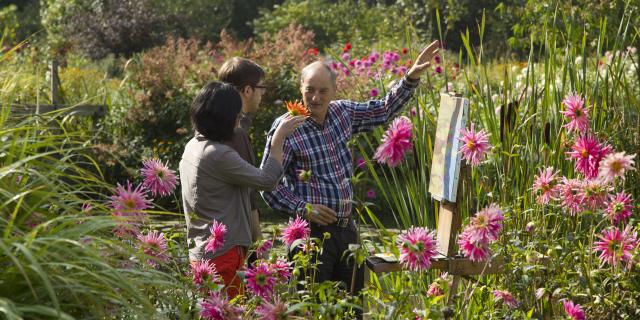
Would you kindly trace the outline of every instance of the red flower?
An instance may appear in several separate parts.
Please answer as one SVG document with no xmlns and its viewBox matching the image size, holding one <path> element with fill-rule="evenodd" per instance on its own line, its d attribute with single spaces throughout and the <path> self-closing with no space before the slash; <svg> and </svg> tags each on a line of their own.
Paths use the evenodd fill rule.
<svg viewBox="0 0 640 320">
<path fill-rule="evenodd" d="M 352 45 L 350 43 L 346 43 L 345 48 L 344 46 L 343 52 L 347 52 L 351 50 L 352 49 Z"/>
<path fill-rule="evenodd" d="M 307 54 L 310 55 L 316 55 L 316 57 L 319 53 L 319 50 L 316 48 L 310 48 L 307 50 Z"/>
<path fill-rule="evenodd" d="M 311 115 L 309 110 L 300 102 L 296 100 L 297 101 L 285 101 L 284 103 L 290 115 L 295 116 L 309 116 Z"/>
<path fill-rule="evenodd" d="M 401 52 L 403 53 L 401 54 L 407 54 L 408 53 L 408 49 L 406 48 L 402 48 Z"/>
</svg>

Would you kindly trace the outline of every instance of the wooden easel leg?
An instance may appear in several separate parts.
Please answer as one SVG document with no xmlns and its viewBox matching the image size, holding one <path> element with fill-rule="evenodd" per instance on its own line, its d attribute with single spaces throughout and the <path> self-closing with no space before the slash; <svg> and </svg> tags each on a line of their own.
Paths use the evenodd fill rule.
<svg viewBox="0 0 640 320">
<path fill-rule="evenodd" d="M 455 300 L 455 296 L 457 293 L 457 288 L 459 284 L 460 280 L 460 276 L 458 275 L 454 275 L 453 278 L 449 292 L 449 296 L 447 301 L 447 305 L 452 306 Z"/>
</svg>

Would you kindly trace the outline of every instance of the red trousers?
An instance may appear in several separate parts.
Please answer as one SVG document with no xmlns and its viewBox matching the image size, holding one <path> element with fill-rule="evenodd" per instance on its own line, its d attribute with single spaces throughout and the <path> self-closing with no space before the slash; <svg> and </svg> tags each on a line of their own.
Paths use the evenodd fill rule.
<svg viewBox="0 0 640 320">
<path fill-rule="evenodd" d="M 223 254 L 212 259 L 211 262 L 214 266 L 218 275 L 223 279 L 225 286 L 224 291 L 226 292 L 229 299 L 235 298 L 238 294 L 243 293 L 243 288 L 241 278 L 237 275 L 237 271 L 243 267 L 246 254 L 246 248 L 239 246 L 234 246 Z"/>
</svg>

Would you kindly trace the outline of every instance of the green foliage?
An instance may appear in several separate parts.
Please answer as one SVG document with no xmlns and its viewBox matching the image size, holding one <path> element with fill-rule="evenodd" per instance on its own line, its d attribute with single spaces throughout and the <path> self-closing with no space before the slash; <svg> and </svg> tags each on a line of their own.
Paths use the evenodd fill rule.
<svg viewBox="0 0 640 320">
<path fill-rule="evenodd" d="M 342 0 L 334 2 L 323 0 L 310 0 L 306 1 L 294 0 L 287 0 L 281 5 L 277 5 L 270 11 L 265 9 L 261 10 L 261 17 L 254 21 L 254 26 L 257 33 L 267 32 L 273 34 L 292 23 L 298 24 L 314 32 L 318 46 L 322 48 L 335 43 L 341 43 L 352 42 L 355 46 L 375 43 L 379 41 L 390 41 L 402 39 L 405 26 L 409 25 L 411 21 L 404 17 L 396 7 L 380 3 L 369 6 L 366 1 L 350 0 Z"/>
<path fill-rule="evenodd" d="M 0 38 L 0 47 L 5 43 L 11 43 L 15 40 L 16 36 L 16 30 L 18 30 L 20 26 L 16 12 L 18 8 L 14 5 L 10 5 L 0 9 L 0 32 L 2 35 Z"/>
<path fill-rule="evenodd" d="M 169 30 L 176 36 L 187 38 L 196 38 L 202 41 L 217 41 L 221 31 L 229 26 L 236 1 L 216 0 L 185 0 L 181 1 L 163 0 L 151 0 L 160 10 L 163 15 L 167 16 L 169 24 L 173 30 Z"/>
<path fill-rule="evenodd" d="M 577 45 L 581 43 L 583 35 L 592 40 L 588 45 L 591 50 L 595 48 L 597 39 L 600 35 L 604 35 L 606 39 L 613 39 L 621 32 L 617 28 L 620 24 L 624 16 L 630 15 L 632 17 L 631 25 L 639 25 L 638 15 L 640 4 L 634 1 L 619 0 L 603 2 L 584 0 L 570 2 L 560 1 L 528 1 L 523 5 L 518 1 L 508 4 L 511 17 L 513 34 L 508 40 L 511 47 L 518 48 L 528 48 L 532 45 L 537 46 L 542 46 L 548 37 L 558 38 L 559 45 L 566 43 Z M 604 20 L 611 27 L 603 31 L 601 24 Z M 611 44 L 603 44 L 605 48 L 609 49 Z M 550 29 L 545 23 L 555 25 Z"/>
</svg>

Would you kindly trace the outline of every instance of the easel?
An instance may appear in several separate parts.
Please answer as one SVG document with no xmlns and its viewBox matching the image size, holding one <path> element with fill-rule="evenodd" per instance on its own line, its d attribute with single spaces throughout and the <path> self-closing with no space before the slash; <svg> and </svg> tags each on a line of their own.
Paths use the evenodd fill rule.
<svg viewBox="0 0 640 320">
<path fill-rule="evenodd" d="M 459 95 L 449 93 L 441 95 L 441 102 L 439 111 L 431 172 L 429 191 L 434 199 L 439 200 L 438 215 L 437 240 L 438 256 L 431 260 L 431 268 L 448 272 L 453 278 L 447 303 L 453 304 L 460 278 L 473 275 L 494 274 L 503 273 L 503 260 L 499 259 L 480 262 L 475 262 L 456 254 L 455 248 L 456 240 L 461 228 L 461 218 L 456 198 L 457 193 L 462 195 L 463 185 L 468 182 L 470 174 L 468 166 L 460 166 L 459 143 L 458 137 L 460 128 L 465 126 L 468 106 L 468 100 L 463 98 Z M 366 259 L 368 268 L 377 273 L 403 271 L 402 265 L 397 262 L 387 262 L 381 258 L 373 256 Z"/>
</svg>

